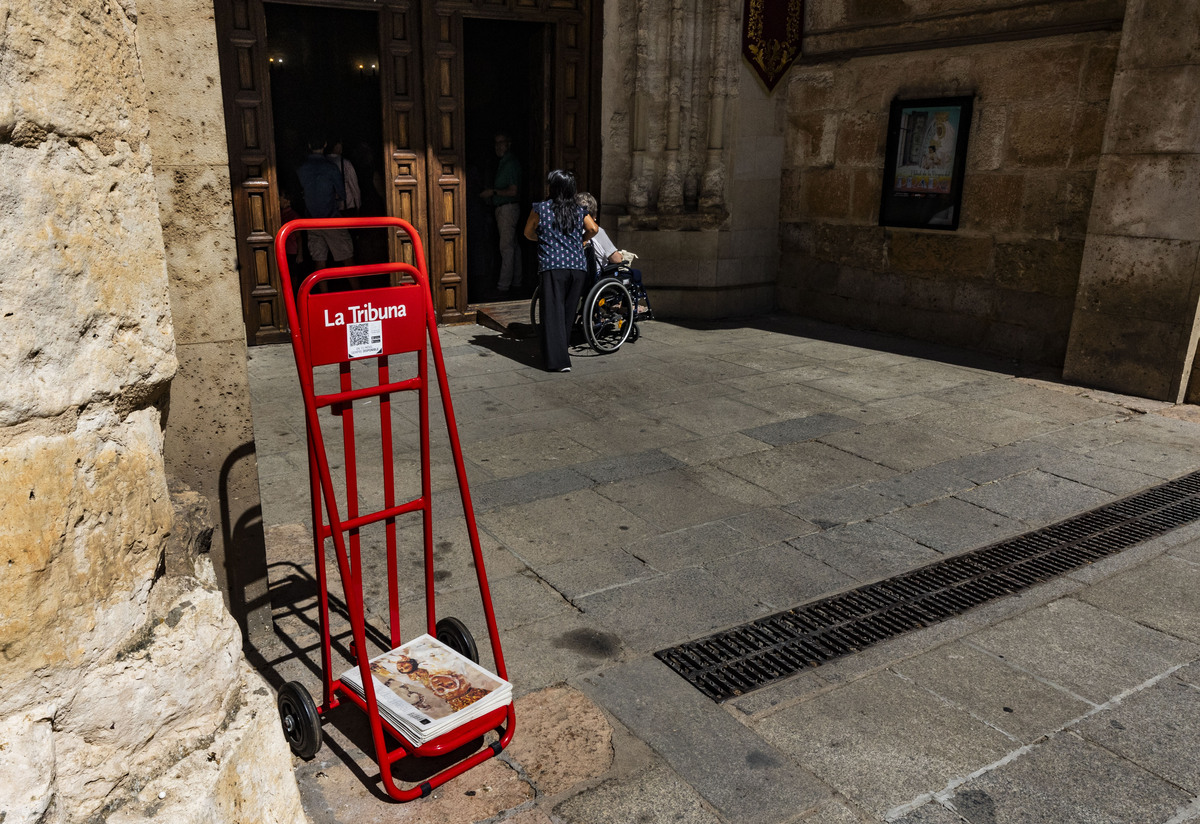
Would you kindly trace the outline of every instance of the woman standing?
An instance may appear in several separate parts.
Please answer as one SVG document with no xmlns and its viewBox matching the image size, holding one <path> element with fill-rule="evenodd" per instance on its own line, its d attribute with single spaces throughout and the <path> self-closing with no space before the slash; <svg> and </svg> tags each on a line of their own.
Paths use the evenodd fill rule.
<svg viewBox="0 0 1200 824">
<path fill-rule="evenodd" d="M 538 243 L 542 301 L 542 344 L 545 368 L 553 372 L 570 372 L 569 341 L 586 274 L 586 262 L 583 243 L 598 233 L 598 227 L 583 207 L 575 203 L 576 185 L 574 176 L 565 170 L 554 170 L 547 176 L 548 199 L 534 204 L 524 231 L 525 238 Z"/>
</svg>

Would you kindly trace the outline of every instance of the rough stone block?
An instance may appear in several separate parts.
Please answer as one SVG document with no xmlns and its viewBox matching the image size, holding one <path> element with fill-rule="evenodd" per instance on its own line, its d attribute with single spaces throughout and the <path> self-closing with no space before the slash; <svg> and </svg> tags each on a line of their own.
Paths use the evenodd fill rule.
<svg viewBox="0 0 1200 824">
<path fill-rule="evenodd" d="M 849 170 L 835 169 L 810 169 L 805 173 L 802 188 L 803 216 L 807 219 L 844 219 L 849 217 L 852 186 L 852 174 Z"/>
<path fill-rule="evenodd" d="M 941 233 L 895 230 L 887 230 L 887 255 L 894 271 L 910 273 L 931 277 L 952 278 L 985 278 L 990 270 L 993 249 L 993 239 L 987 236 L 972 236 L 956 233 Z"/>
<path fill-rule="evenodd" d="M 242 321 L 241 293 L 227 167 L 156 168 L 155 180 L 159 198 L 169 277 L 169 292 L 177 342 L 181 344 L 220 341 L 245 341 L 245 331 Z"/>
<path fill-rule="evenodd" d="M 994 279 L 997 287 L 1018 291 L 1064 298 L 1074 298 L 1080 275 L 1080 263 L 1083 253 L 1083 243 L 1079 241 L 1054 241 L 1033 239 L 1022 243 L 1000 243 L 996 245 L 994 264 Z"/>
<path fill-rule="evenodd" d="M 1071 133 L 1071 154 L 1069 164 L 1069 168 L 1094 170 L 1098 162 L 1104 141 L 1105 132 L 1108 121 L 1108 105 L 1100 103 L 1076 106 L 1074 121 Z"/>
<path fill-rule="evenodd" d="M 1184 376 L 1178 373 L 1187 339 L 1178 325 L 1150 319 L 1133 318 L 1076 308 L 1070 329 L 1066 360 L 1063 364 L 1062 378 L 1116 392 L 1175 402 Z"/>
<path fill-rule="evenodd" d="M 152 126 L 150 136 L 156 171 L 176 165 L 198 166 L 207 165 L 226 171 L 228 163 L 220 82 L 217 35 L 213 9 L 195 2 L 177 2 L 140 8 L 137 23 L 137 38 L 146 85 Z M 227 172 L 224 195 L 228 199 L 229 189 Z"/>
<path fill-rule="evenodd" d="M 1000 101 L 988 98 L 986 106 L 981 105 L 973 112 L 970 142 L 968 149 L 967 168 L 972 171 L 995 171 L 1002 170 L 1008 129 L 1009 109 L 1008 105 Z"/>
<path fill-rule="evenodd" d="M 1080 99 L 1085 102 L 1101 102 L 1108 101 L 1112 90 L 1117 58 L 1120 48 L 1119 35 L 1112 37 L 1110 42 L 1095 44 L 1088 48 L 1082 71 L 1080 85 Z"/>
<path fill-rule="evenodd" d="M 1021 207 L 1019 229 L 1035 236 L 1052 238 L 1065 237 L 1082 237 L 1089 229 L 1089 218 L 1096 175 L 1093 170 L 1081 171 L 1046 171 L 1032 172 L 1026 176 Z"/>
<path fill-rule="evenodd" d="M 838 91 L 840 79 L 844 77 L 844 73 L 820 67 L 794 66 L 788 77 L 787 99 L 789 110 L 798 111 L 809 111 L 840 108 L 842 101 Z"/>
<path fill-rule="evenodd" d="M 887 271 L 886 230 L 877 226 L 860 226 L 840 224 L 818 224 L 815 228 L 815 241 L 813 253 L 820 260 L 834 262 L 840 265 L 858 267 L 874 271 Z"/>
<path fill-rule="evenodd" d="M 6 574 L 0 580 L 0 603 L 23 605 L 0 615 L 0 677 L 13 688 L 38 668 L 64 666 L 83 667 L 117 641 L 106 634 L 124 635 L 130 625 L 140 624 L 146 607 L 145 594 L 170 523 L 171 507 L 162 468 L 162 438 L 157 411 L 145 410 L 132 415 L 121 425 L 99 429 L 94 417 L 69 434 L 21 439 L 0 451 L 0 462 L 5 480 L 0 497 L 0 555 L 7 560 Z"/>
<path fill-rule="evenodd" d="M 837 124 L 837 134 L 835 159 L 838 166 L 881 166 L 885 148 L 887 128 L 887 116 L 874 112 L 845 114 Z"/>
<path fill-rule="evenodd" d="M 1184 240 L 1200 240 L 1200 202 L 1194 194 L 1200 190 L 1200 155 L 1129 155 L 1102 157 L 1097 174 L 1090 232 L 1102 234 L 1142 236 Z"/>
<path fill-rule="evenodd" d="M 994 316 L 996 308 L 995 290 L 991 285 L 975 282 L 961 282 L 955 285 L 954 294 L 951 307 L 955 313 L 977 318 L 990 318 Z"/>
<path fill-rule="evenodd" d="M 1163 68 L 1143 69 L 1127 69 L 1118 73 L 1113 85 L 1111 127 L 1105 147 L 1105 151 L 1119 154 L 1200 153 L 1200 103 L 1194 90 L 1200 85 L 1200 65 L 1186 65 Z"/>
<path fill-rule="evenodd" d="M 147 144 L 136 150 L 127 142 L 48 135 L 36 147 L 0 146 L 0 167 L 4 172 L 11 201 L 0 216 L 0 233 L 5 239 L 4 268 L 24 276 L 7 278 L 1 287 L 7 320 L 0 334 L 0 365 L 6 377 L 0 392 L 0 425 L 11 425 L 29 417 L 50 417 L 127 393 L 127 403 L 140 405 L 161 390 L 174 372 L 173 342 L 164 271 L 162 236 L 156 210 L 145 205 L 155 202 Z M 64 114 L 64 121 L 46 120 L 67 129 L 78 117 Z M 69 61 L 76 66 L 87 60 L 77 55 Z"/>
<path fill-rule="evenodd" d="M 907 280 L 903 305 L 934 312 L 944 313 L 949 311 L 954 297 L 956 284 L 952 282 L 942 281 L 923 278 L 915 278 Z"/>
<path fill-rule="evenodd" d="M 1166 0 L 1161 2 L 1139 2 L 1131 4 L 1125 20 L 1125 27 L 1130 33 L 1127 43 L 1123 44 L 1119 60 L 1119 69 L 1186 64 L 1193 64 L 1200 61 L 1200 8 L 1187 0 Z"/>
<path fill-rule="evenodd" d="M 1066 103 L 1014 107 L 1009 125 L 1007 163 L 1022 167 L 1044 167 L 1061 168 L 1066 166 L 1072 151 L 1071 135 L 1074 116 L 1074 107 Z"/>
<path fill-rule="evenodd" d="M 1189 325 L 1194 317 L 1200 285 L 1196 281 L 1197 263 L 1200 258 L 1200 243 L 1147 238 L 1092 235 L 1085 246 L 1076 306 L 1089 311 Z"/>
<path fill-rule="evenodd" d="M 583 694 L 563 684 L 531 693 L 517 700 L 515 708 L 522 735 L 515 736 L 507 752 L 522 768 L 539 795 L 553 796 L 577 784 L 599 777 L 609 770 L 613 762 L 612 729 L 602 712 Z"/>
<path fill-rule="evenodd" d="M 882 173 L 877 169 L 857 169 L 853 171 L 852 184 L 852 192 L 849 218 L 861 224 L 868 224 L 874 226 L 878 221 L 880 205 L 880 194 L 882 187 Z"/>
<path fill-rule="evenodd" d="M 795 112 L 788 116 L 784 157 L 786 166 L 794 168 L 831 167 L 834 163 L 838 132 L 838 117 L 836 113 L 818 111 Z"/>
<path fill-rule="evenodd" d="M 1014 231 L 1020 219 L 1025 176 L 1018 174 L 968 174 L 964 183 L 961 221 L 960 226 L 966 230 L 982 232 L 1004 233 Z"/>
<path fill-rule="evenodd" d="M 1081 70 L 1086 54 L 1086 44 L 1057 39 L 1038 41 L 1021 41 L 1009 44 L 1001 44 L 989 49 L 982 49 L 973 57 L 969 74 L 980 94 L 990 100 L 1027 103 L 1033 101 L 1067 101 L 1073 99 L 1077 92 Z"/>
</svg>

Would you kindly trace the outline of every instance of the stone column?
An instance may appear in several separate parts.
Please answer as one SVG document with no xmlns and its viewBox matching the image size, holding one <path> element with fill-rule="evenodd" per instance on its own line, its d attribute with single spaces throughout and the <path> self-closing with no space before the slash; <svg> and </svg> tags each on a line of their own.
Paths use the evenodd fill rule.
<svg viewBox="0 0 1200 824">
<path fill-rule="evenodd" d="M 1175 402 L 1200 400 L 1200 377 L 1193 379 L 1200 301 L 1200 44 L 1200 6 L 1192 0 L 1129 0 L 1099 167 L 1064 370 L 1063 378 L 1120 392 Z"/>
<path fill-rule="evenodd" d="M 166 251 L 170 302 L 175 325 L 179 370 L 171 386 L 165 437 L 166 471 L 209 499 L 218 528 L 213 539 L 212 558 L 228 607 L 247 635 L 258 640 L 271 631 L 264 539 L 253 436 L 244 327 L 243 323 L 213 5 L 195 0 L 150 0 L 139 5 L 138 41 L 149 100 L 151 148 Z"/>
<path fill-rule="evenodd" d="M 243 821 L 305 821 L 273 697 L 242 656 L 242 636 L 223 604 L 206 556 L 183 553 L 192 562 L 168 574 L 168 536 L 178 532 L 164 469 L 162 420 L 168 386 L 177 367 L 167 291 L 166 256 L 151 161 L 149 105 L 136 46 L 137 16 L 133 5 L 101 0 L 67 0 L 57 3 L 9 3 L 0 22 L 0 307 L 0 570 L 0 818 L 7 822 L 167 821 L 191 824 Z"/>
</svg>

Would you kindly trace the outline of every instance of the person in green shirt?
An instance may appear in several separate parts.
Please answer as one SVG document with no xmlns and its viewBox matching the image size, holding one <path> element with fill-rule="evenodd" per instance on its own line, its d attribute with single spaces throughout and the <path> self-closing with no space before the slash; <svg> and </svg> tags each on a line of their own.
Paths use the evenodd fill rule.
<svg viewBox="0 0 1200 824">
<path fill-rule="evenodd" d="M 496 288 L 502 293 L 509 291 L 513 286 L 514 276 L 519 282 L 521 268 L 520 253 L 516 233 L 519 216 L 519 187 L 521 172 L 519 162 L 511 150 L 511 139 L 506 133 L 498 132 L 495 136 L 495 151 L 499 161 L 492 188 L 482 190 L 479 194 L 493 206 L 497 225 L 501 267 Z"/>
</svg>

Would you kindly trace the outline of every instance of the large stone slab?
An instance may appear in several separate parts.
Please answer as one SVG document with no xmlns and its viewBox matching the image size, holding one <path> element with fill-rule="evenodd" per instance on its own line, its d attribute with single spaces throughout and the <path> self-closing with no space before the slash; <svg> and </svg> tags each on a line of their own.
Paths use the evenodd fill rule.
<svg viewBox="0 0 1200 824">
<path fill-rule="evenodd" d="M 1043 526 L 1098 507 L 1111 501 L 1113 496 L 1106 492 L 1038 470 L 1003 479 L 960 493 L 957 497 L 967 502 L 1035 526 Z"/>
<path fill-rule="evenodd" d="M 801 552 L 819 560 L 842 573 L 860 582 L 869 582 L 920 566 L 940 558 L 940 554 L 910 538 L 877 523 L 857 523 L 788 541 L 791 545 Z"/>
<path fill-rule="evenodd" d="M 991 510 L 954 497 L 935 500 L 921 506 L 905 509 L 875 518 L 873 522 L 905 535 L 943 554 L 953 554 L 994 543 L 1027 530 L 1024 524 Z"/>
<path fill-rule="evenodd" d="M 1099 583 L 1080 592 L 1076 597 L 1108 612 L 1118 614 L 1144 625 L 1176 637 L 1200 644 L 1200 566 L 1171 556 L 1161 556 L 1121 575 Z"/>
<path fill-rule="evenodd" d="M 728 587 L 753 597 L 774 610 L 783 610 L 852 587 L 858 583 L 854 578 L 838 571 L 829 565 L 786 544 L 782 543 L 750 551 L 708 564 L 707 569 Z"/>
<path fill-rule="evenodd" d="M 1200 655 L 1200 647 L 1171 637 L 1071 598 L 1066 598 L 974 634 L 970 642 L 1043 679 L 1096 704 L 1102 704 L 1115 696 Z"/>
<path fill-rule="evenodd" d="M 862 427 L 825 436 L 822 441 L 831 446 L 899 471 L 910 471 L 982 451 L 989 446 L 986 442 L 957 434 L 937 431 L 906 420 Z"/>
<path fill-rule="evenodd" d="M 669 668 L 652 658 L 644 658 L 627 664 L 608 668 L 586 679 L 587 691 L 632 731 L 666 759 L 672 769 L 715 807 L 724 818 L 750 824 L 766 824 L 786 820 L 828 798 L 828 789 L 695 689 Z"/>
<path fill-rule="evenodd" d="M 518 699 L 515 706 L 521 735 L 515 735 L 507 751 L 509 757 L 518 763 L 539 795 L 553 796 L 577 784 L 599 777 L 609 770 L 613 762 L 612 728 L 602 712 L 582 693 L 572 688 L 561 685 L 541 690 Z"/>
<path fill-rule="evenodd" d="M 805 442 L 747 455 L 719 460 L 715 465 L 731 474 L 744 479 L 773 493 L 782 501 L 796 501 L 831 489 L 852 486 L 890 476 L 895 472 L 876 462 L 821 443 Z"/>
<path fill-rule="evenodd" d="M 878 817 L 920 795 L 942 789 L 950 781 L 994 762 L 1018 746 L 1013 740 L 960 709 L 954 708 L 917 686 L 887 671 L 861 679 L 756 722 L 753 727 L 763 738 L 813 772 L 840 793 Z"/>
<path fill-rule="evenodd" d="M 1166 821 L 1189 800 L 1189 795 L 1132 763 L 1068 733 L 1057 736 L 1023 756 L 967 783 L 949 799 L 949 804 L 970 822 L 1001 821 L 1059 822 L 1074 821 L 1136 822 Z"/>
<path fill-rule="evenodd" d="M 701 569 L 687 568 L 670 574 L 609 589 L 578 599 L 578 606 L 596 627 L 616 635 L 628 646 L 638 651 L 649 652 L 761 616 L 771 608 L 754 595 L 741 593 L 724 584 L 711 573 Z"/>
<path fill-rule="evenodd" d="M 961 643 L 951 643 L 921 656 L 898 663 L 891 668 L 926 689 L 1025 743 L 1030 743 L 1082 716 L 1091 708 L 1090 704 L 1042 682 L 998 658 Z"/>
<path fill-rule="evenodd" d="M 1170 677 L 1124 700 L 1117 705 L 1082 721 L 1074 729 L 1084 739 L 1137 764 L 1155 775 L 1165 779 L 1195 796 L 1200 790 L 1200 768 L 1194 756 L 1200 746 L 1200 690 L 1178 679 Z"/>
<path fill-rule="evenodd" d="M 671 821 L 680 824 L 721 824 L 721 820 L 694 790 L 668 769 L 660 766 L 623 779 L 613 779 L 564 801 L 553 809 L 554 816 L 567 824 L 625 824 L 636 821 Z"/>
</svg>

